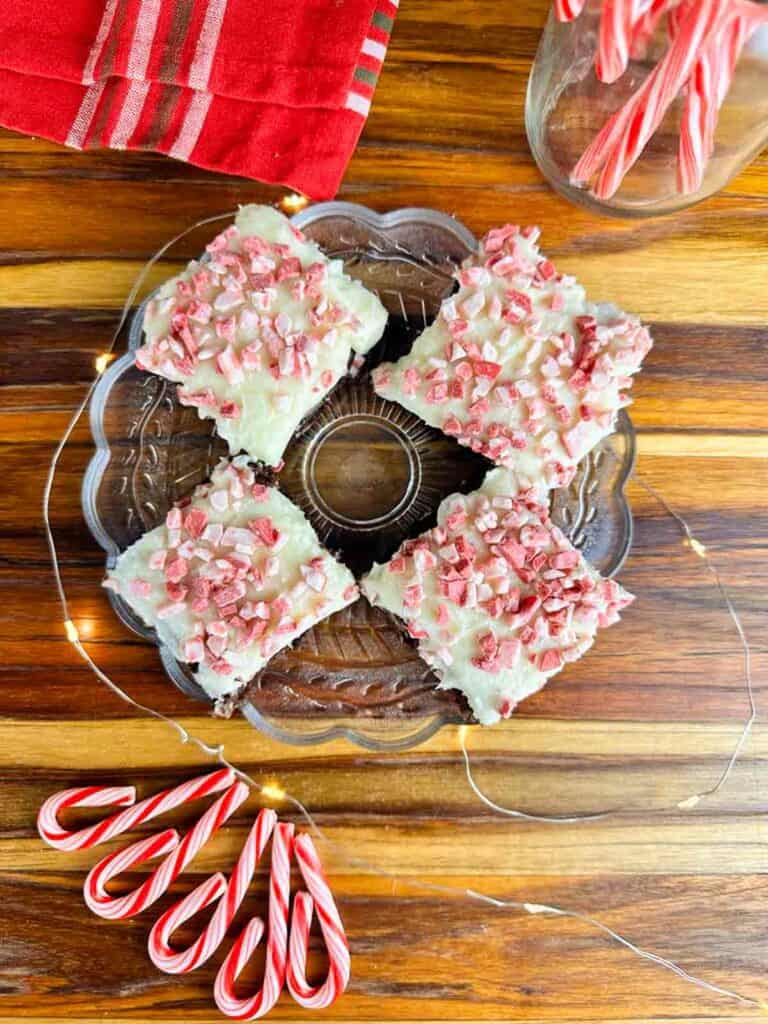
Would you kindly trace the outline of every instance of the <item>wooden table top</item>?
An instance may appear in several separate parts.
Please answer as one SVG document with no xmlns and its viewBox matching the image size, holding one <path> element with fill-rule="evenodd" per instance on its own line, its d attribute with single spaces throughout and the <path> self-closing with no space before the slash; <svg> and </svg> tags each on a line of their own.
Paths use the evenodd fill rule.
<svg viewBox="0 0 768 1024">
<path fill-rule="evenodd" d="M 643 807 L 669 805 L 715 781 L 746 712 L 739 644 L 711 580 L 658 503 L 636 483 L 630 487 L 637 539 L 622 579 L 640 598 L 576 674 L 565 673 L 507 724 L 469 735 L 477 777 L 494 800 L 558 814 L 628 804 L 636 810 L 601 822 L 558 826 L 500 818 L 476 801 L 466 785 L 453 728 L 408 754 L 372 755 L 344 742 L 303 750 L 270 742 L 241 720 L 214 721 L 167 684 L 154 650 L 120 628 L 99 588 L 103 556 L 82 522 L 78 487 L 92 447 L 84 421 L 64 454 L 52 511 L 74 618 L 94 658 L 137 698 L 181 720 L 258 778 L 275 778 L 307 803 L 336 845 L 323 852 L 352 942 L 353 977 L 349 992 L 323 1017 L 343 1021 L 539 1021 L 758 1020 L 759 1010 L 697 989 L 632 956 L 583 924 L 479 906 L 459 896 L 467 887 L 501 898 L 558 904 L 596 915 L 637 942 L 724 986 L 768 1000 L 765 886 L 768 732 L 759 724 L 726 788 L 694 809 L 647 816 Z M 214 963 L 179 980 L 159 974 L 146 959 L 147 916 L 121 924 L 97 920 L 84 908 L 79 887 L 93 854 L 58 854 L 40 844 L 33 825 L 39 803 L 53 790 L 94 781 L 137 783 L 144 794 L 188 777 L 205 759 L 161 724 L 134 713 L 101 686 L 65 640 L 39 513 L 45 468 L 72 410 L 84 393 L 134 274 L 159 244 L 194 221 L 244 202 L 276 201 L 285 191 L 207 173 L 154 155 L 73 151 L 5 132 L 0 134 L 0 480 L 0 680 L 0 1020 L 216 1020 L 211 994 Z M 613 300 L 651 322 L 656 345 L 635 387 L 640 475 L 687 518 L 725 577 L 752 642 L 758 702 L 766 685 L 766 548 L 768 544 L 768 160 L 765 154 L 715 198 L 678 215 L 639 223 L 605 219 L 569 205 L 551 192 L 532 163 L 523 132 L 524 88 L 545 11 L 544 0 L 496 4 L 404 0 L 368 125 L 339 196 L 382 210 L 423 204 L 453 213 L 477 233 L 506 220 L 542 225 L 544 248 L 563 269 L 579 274 L 594 296 Z M 246 808 L 173 889 L 186 892 L 212 868 L 229 866 L 250 822 Z M 343 849 L 399 876 L 396 882 L 349 863 Z M 308 1016 L 285 997 L 272 1016 L 287 1022 Z M 414 878 L 457 888 L 454 896 L 412 886 Z M 252 909 L 262 905 L 264 875 Z"/>
</svg>

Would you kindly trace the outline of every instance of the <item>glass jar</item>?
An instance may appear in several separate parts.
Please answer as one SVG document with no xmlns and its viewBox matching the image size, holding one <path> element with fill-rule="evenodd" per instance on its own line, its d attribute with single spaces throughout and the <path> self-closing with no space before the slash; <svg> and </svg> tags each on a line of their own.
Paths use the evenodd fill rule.
<svg viewBox="0 0 768 1024">
<path fill-rule="evenodd" d="M 719 111 L 712 155 L 705 165 L 700 186 L 694 191 L 684 193 L 678 183 L 678 152 L 684 97 L 682 89 L 667 111 L 661 123 L 611 199 L 599 198 L 588 184 L 574 183 L 571 174 L 581 155 L 607 121 L 637 91 L 669 46 L 669 21 L 663 17 L 642 58 L 631 59 L 624 73 L 611 85 L 599 81 L 595 68 L 602 0 L 588 0 L 579 18 L 562 24 L 550 13 L 529 78 L 526 102 L 526 128 L 530 146 L 540 170 L 556 190 L 572 200 L 603 213 L 626 217 L 643 217 L 676 211 L 714 194 L 751 161 L 768 142 L 768 23 L 756 28 L 741 52 L 731 85 Z"/>
</svg>

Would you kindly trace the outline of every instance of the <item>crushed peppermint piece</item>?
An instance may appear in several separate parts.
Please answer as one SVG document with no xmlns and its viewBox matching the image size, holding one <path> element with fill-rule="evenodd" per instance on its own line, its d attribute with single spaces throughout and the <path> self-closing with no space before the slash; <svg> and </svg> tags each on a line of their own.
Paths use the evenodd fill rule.
<svg viewBox="0 0 768 1024">
<path fill-rule="evenodd" d="M 521 488 L 537 482 L 549 488 L 566 486 L 574 476 L 576 463 L 614 429 L 616 414 L 630 401 L 626 391 L 652 344 L 648 330 L 637 320 L 609 306 L 593 306 L 573 278 L 559 274 L 553 264 L 538 251 L 538 230 L 508 225 L 490 231 L 456 274 L 459 290 L 445 300 L 435 321 L 418 337 L 409 354 L 394 364 L 382 364 L 373 371 L 374 388 L 382 397 L 393 400 L 465 445 L 514 472 Z"/>
<path fill-rule="evenodd" d="M 440 506 L 437 526 L 418 538 L 406 541 L 387 564 L 375 566 L 362 582 L 362 590 L 370 601 L 402 619 L 410 636 L 417 640 L 422 657 L 437 671 L 443 687 L 463 690 L 479 722 L 489 725 L 509 715 L 519 702 L 543 686 L 549 677 L 582 655 L 593 643 L 598 629 L 618 621 L 619 613 L 633 598 L 614 580 L 602 579 L 550 520 L 541 489 L 518 490 L 515 474 L 501 467 L 488 473 L 482 487 L 471 495 L 451 495 Z"/>
<path fill-rule="evenodd" d="M 164 523 L 144 535 L 121 555 L 104 584 L 119 593 L 179 659 L 195 666 L 193 674 L 212 698 L 237 691 L 264 666 L 271 656 L 316 623 L 357 599 L 359 593 L 352 574 L 323 549 L 301 510 L 277 490 L 256 482 L 246 456 L 220 462 L 208 483 L 200 485 L 187 500 L 170 510 Z"/>
<path fill-rule="evenodd" d="M 358 372 L 361 358 L 381 337 L 388 316 L 378 297 L 345 274 L 341 260 L 328 261 L 316 244 L 297 234 L 288 220 L 274 208 L 254 205 L 240 208 L 234 223 L 209 243 L 205 262 L 192 261 L 185 271 L 165 283 L 147 306 L 144 321 L 145 342 L 136 352 L 136 365 L 178 383 L 179 402 L 197 409 L 199 416 L 215 419 L 218 433 L 228 442 L 231 452 L 246 451 L 251 458 L 275 467 L 299 424 L 344 374 Z"/>
</svg>

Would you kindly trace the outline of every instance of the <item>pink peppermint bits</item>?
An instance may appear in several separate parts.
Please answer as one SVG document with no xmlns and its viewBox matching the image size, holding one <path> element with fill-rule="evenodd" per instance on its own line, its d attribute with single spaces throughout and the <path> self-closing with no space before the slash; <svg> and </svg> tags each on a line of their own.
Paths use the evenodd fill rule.
<svg viewBox="0 0 768 1024">
<path fill-rule="evenodd" d="M 255 535 L 261 544 L 272 547 L 277 543 L 280 535 L 279 531 L 274 525 L 271 519 L 265 516 L 259 516 L 249 522 L 248 525 L 250 529 Z"/>
<path fill-rule="evenodd" d="M 598 628 L 612 624 L 631 598 L 615 581 L 601 580 L 548 517 L 547 509 L 531 489 L 519 490 L 512 473 L 499 468 L 489 473 L 481 489 L 464 497 L 456 495 L 447 498 L 438 513 L 439 525 L 416 539 L 406 541 L 387 565 L 375 566 L 362 583 L 367 598 L 406 621 L 408 632 L 418 643 L 426 661 L 437 670 L 443 685 L 464 691 L 479 722 L 490 723 L 510 712 L 521 700 L 590 646 Z"/>
<path fill-rule="evenodd" d="M 276 466 L 297 426 L 353 361 L 352 353 L 362 356 L 380 337 L 386 321 L 386 311 L 375 296 L 345 274 L 340 264 L 330 264 L 314 243 L 296 236 L 284 215 L 269 207 L 246 206 L 240 209 L 232 229 L 220 233 L 207 248 L 208 258 L 204 264 L 192 262 L 187 269 L 164 285 L 148 305 L 144 321 L 145 343 L 135 354 L 138 367 L 177 382 L 180 403 L 195 407 L 201 416 L 212 418 L 233 452 L 246 450 L 252 459 Z M 285 391 L 273 400 L 272 379 L 286 383 Z"/>
<path fill-rule="evenodd" d="M 353 576 L 321 548 L 312 529 L 283 494 L 257 483 L 245 457 L 217 465 L 210 482 L 199 486 L 188 500 L 168 512 L 165 524 L 148 533 L 121 556 L 108 581 L 149 625 L 157 627 L 164 643 L 181 659 L 195 666 L 194 675 L 213 697 L 241 689 L 275 652 L 324 617 L 354 600 L 358 594 Z"/>
<path fill-rule="evenodd" d="M 652 344 L 647 330 L 634 319 L 604 307 L 591 308 L 583 289 L 571 278 L 560 274 L 538 249 L 538 230 L 508 225 L 490 232 L 457 273 L 459 288 L 443 305 L 439 315 L 415 342 L 409 354 L 394 364 L 377 368 L 373 383 L 379 394 L 404 406 L 430 424 L 516 474 L 518 486 L 542 485 L 550 489 L 568 484 L 578 461 L 613 429 L 616 413 L 628 403 L 627 388 Z M 445 368 L 438 379 L 433 371 L 440 360 Z"/>
</svg>

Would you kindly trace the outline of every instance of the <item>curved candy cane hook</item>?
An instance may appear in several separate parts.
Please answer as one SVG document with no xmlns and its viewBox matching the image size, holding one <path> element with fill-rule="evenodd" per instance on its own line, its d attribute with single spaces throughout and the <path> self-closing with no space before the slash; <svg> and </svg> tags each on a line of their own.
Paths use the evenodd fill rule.
<svg viewBox="0 0 768 1024">
<path fill-rule="evenodd" d="M 555 0 L 554 6 L 555 10 L 555 15 L 558 20 L 564 22 L 571 21 L 578 17 L 585 3 L 585 0 Z"/>
<path fill-rule="evenodd" d="M 238 1020 L 253 1020 L 265 1015 L 275 1005 L 285 982 L 287 949 L 287 929 L 290 886 L 290 854 L 294 830 L 293 825 L 281 823 L 275 827 L 272 849 L 272 860 L 270 877 L 267 950 L 264 980 L 259 992 L 243 1000 L 234 994 L 234 984 L 260 941 L 264 931 L 264 923 L 258 916 L 251 919 L 222 964 L 215 981 L 214 996 L 217 1006 L 225 1015 Z"/>
<path fill-rule="evenodd" d="M 104 889 L 104 884 L 112 878 L 148 860 L 165 855 L 178 849 L 180 836 L 175 829 L 171 828 L 145 838 L 104 857 L 87 875 L 84 885 L 84 899 L 89 908 L 101 916 L 129 917 L 128 913 L 109 915 L 109 905 L 121 903 L 120 900 L 112 900 Z M 143 890 L 144 886 L 121 900 L 126 900 Z"/>
<path fill-rule="evenodd" d="M 347 988 L 350 972 L 350 956 L 345 933 L 336 905 L 324 874 L 314 843 L 309 835 L 303 833 L 294 841 L 294 852 L 302 875 L 309 891 L 298 893 L 295 898 L 292 917 L 287 982 L 288 988 L 295 1001 L 304 1008 L 319 1009 L 329 1006 Z M 310 986 L 306 979 L 306 962 L 313 909 L 316 910 L 329 958 L 329 971 L 325 982 L 319 986 Z"/>
<path fill-rule="evenodd" d="M 196 778 L 142 801 L 133 807 L 136 795 L 135 787 L 104 787 L 92 786 L 66 790 L 53 795 L 44 802 L 38 814 L 37 824 L 40 837 L 55 849 L 70 851 L 91 847 L 109 840 L 190 800 L 194 800 L 229 787 L 236 780 L 232 769 L 225 768 Z M 96 824 L 71 833 L 60 825 L 58 817 L 63 810 L 72 807 L 96 807 L 111 805 L 123 806 L 128 808 Z"/>
<path fill-rule="evenodd" d="M 167 849 L 173 851 L 144 883 L 127 895 L 113 899 L 107 892 L 105 886 L 108 881 L 132 866 L 150 858 L 145 849 L 151 846 L 151 840 L 143 840 L 104 858 L 89 871 L 84 887 L 85 902 L 94 913 L 109 919 L 123 919 L 142 912 L 160 897 L 216 831 L 249 796 L 249 788 L 243 781 L 237 781 L 203 815 L 180 843 L 174 829 L 160 834 L 167 839 L 172 832 L 175 840 Z"/>
<path fill-rule="evenodd" d="M 120 815 L 116 815 L 97 825 L 73 833 L 66 830 L 59 824 L 58 816 L 61 811 L 71 807 L 131 806 L 135 803 L 136 791 L 134 786 L 116 787 L 89 786 L 64 790 L 52 795 L 42 805 L 38 813 L 37 826 L 41 838 L 51 846 L 59 850 L 74 850 L 95 844 L 100 839 L 90 840 L 96 829 L 103 827 Z"/>
<path fill-rule="evenodd" d="M 258 863 L 277 822 L 277 812 L 266 808 L 261 810 L 247 838 L 237 863 L 228 882 L 221 873 L 214 874 L 166 912 L 156 921 L 149 936 L 148 947 L 150 958 L 159 969 L 173 974 L 191 971 L 206 962 L 219 946 L 244 898 Z M 170 944 L 170 936 L 183 923 L 217 899 L 220 901 L 210 921 L 199 937 L 185 950 L 174 950 Z M 244 960 L 253 952 L 261 937 L 260 931 Z"/>
</svg>

